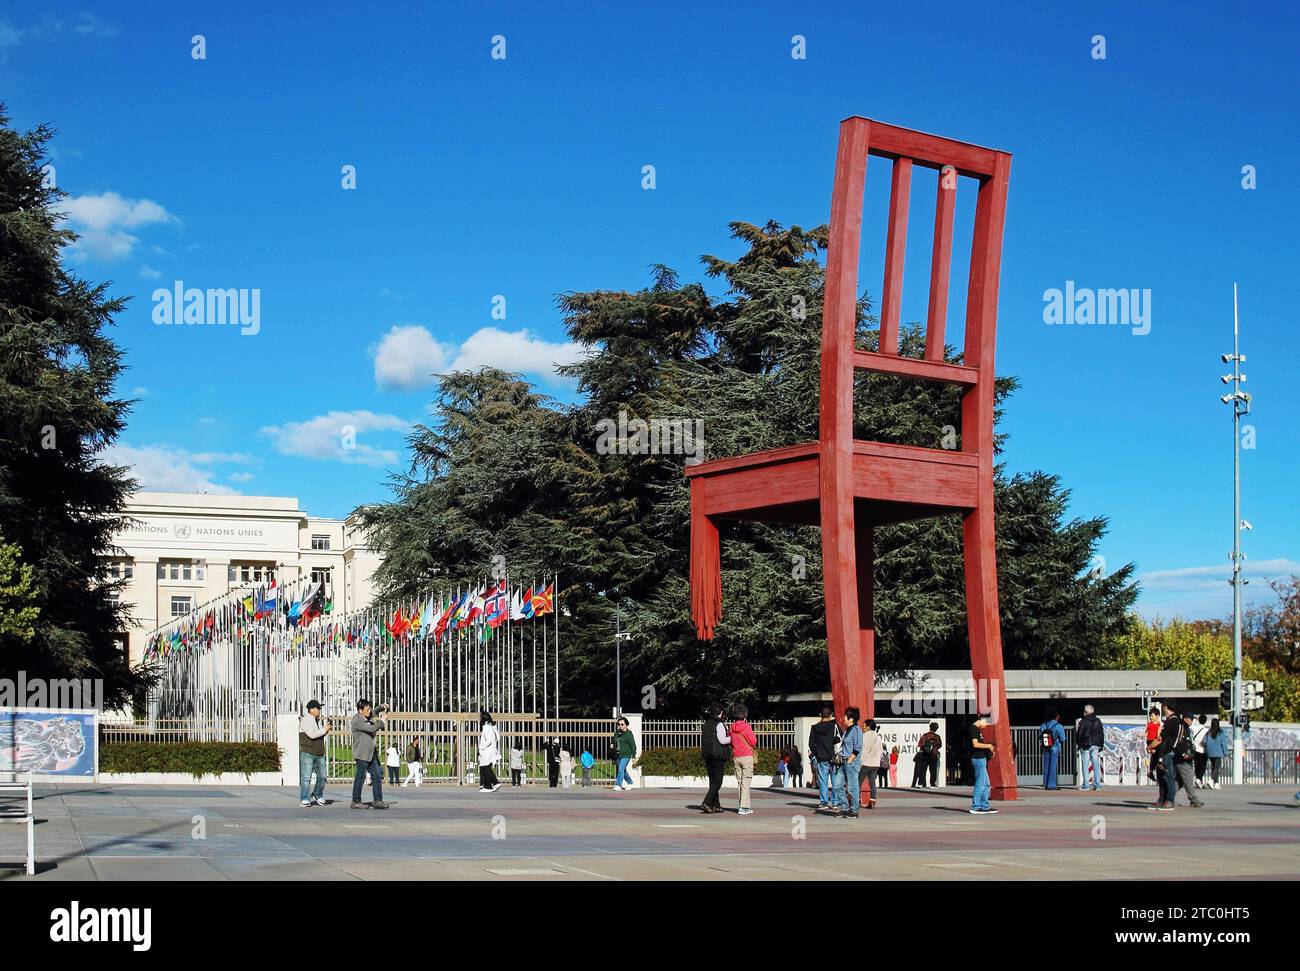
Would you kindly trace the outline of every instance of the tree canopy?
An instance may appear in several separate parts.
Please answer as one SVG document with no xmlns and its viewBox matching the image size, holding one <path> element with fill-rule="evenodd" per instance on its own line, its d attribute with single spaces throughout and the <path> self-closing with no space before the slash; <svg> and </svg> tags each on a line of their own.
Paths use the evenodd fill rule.
<svg viewBox="0 0 1300 971">
<path fill-rule="evenodd" d="M 722 298 L 658 265 L 645 289 L 565 293 L 557 299 L 570 336 L 587 355 L 557 370 L 576 383 L 576 402 L 565 406 L 538 394 L 520 376 L 490 369 L 441 376 L 431 422 L 411 434 L 412 468 L 394 480 L 395 500 L 358 510 L 385 558 L 378 580 L 389 593 L 409 593 L 435 576 L 467 577 L 487 573 L 494 555 L 503 555 L 515 576 L 553 569 L 560 575 L 564 696 L 601 711 L 613 685 L 615 608 L 632 639 L 623 649 L 624 706 L 634 707 L 643 686 L 652 685 L 660 713 L 695 714 L 709 699 L 746 700 L 760 710 L 772 693 L 824 689 L 828 682 L 819 531 L 812 527 L 730 523 L 723 538 L 723 618 L 712 643 L 695 640 L 688 589 L 689 497 L 682 455 L 602 445 L 601 429 L 621 420 L 703 422 L 703 458 L 713 459 L 812 440 L 817 436 L 822 291 L 827 228 L 736 223 L 730 229 L 748 247 L 736 261 L 703 256 L 706 275 L 726 285 Z M 1107 523 L 1103 517 L 1066 520 L 1069 491 L 1050 473 L 1009 475 L 997 468 L 998 576 L 1007 667 L 1085 667 L 1121 635 L 1136 592 L 1131 563 L 1105 576 L 1088 568 Z M 959 519 L 953 516 L 876 528 L 877 665 L 883 672 L 925 667 L 969 667 Z M 952 448 L 960 414 L 959 390 L 949 386 L 860 373 L 855 386 L 855 433 L 860 439 Z M 874 350 L 877 338 L 870 297 L 859 300 L 858 347 Z M 919 324 L 902 328 L 901 353 L 920 357 L 925 343 Z M 997 381 L 999 410 L 1016 388 L 1014 378 Z"/>
<path fill-rule="evenodd" d="M 91 284 L 66 269 L 61 253 L 77 236 L 61 226 L 58 202 L 65 194 L 47 180 L 43 165 L 52 130 L 44 125 L 23 134 L 12 129 L 0 104 L 0 534 L 19 551 L 15 560 L 31 570 L 25 586 L 29 620 L 0 630 L 0 674 L 12 678 L 21 670 L 29 678 L 103 679 L 105 705 L 119 707 L 149 681 L 144 669 L 133 669 L 114 636 L 126 629 L 127 619 L 105 593 L 102 558 L 111 552 L 111 539 L 132 484 L 124 469 L 104 464 L 102 452 L 121 432 L 130 403 L 114 395 L 123 355 L 108 331 L 125 301 L 107 296 L 107 284 Z"/>
</svg>

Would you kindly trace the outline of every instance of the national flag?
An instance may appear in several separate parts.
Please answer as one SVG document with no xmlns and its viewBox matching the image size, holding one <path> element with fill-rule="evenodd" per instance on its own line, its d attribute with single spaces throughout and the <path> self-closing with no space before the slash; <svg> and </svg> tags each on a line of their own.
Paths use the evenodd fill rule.
<svg viewBox="0 0 1300 971">
<path fill-rule="evenodd" d="M 531 619 L 533 615 L 532 599 L 534 595 L 534 589 L 530 587 L 527 591 L 523 593 L 520 599 L 520 605 L 517 618 L 512 616 L 512 619 L 522 620 Z"/>
<path fill-rule="evenodd" d="M 402 617 L 400 605 L 396 610 L 392 622 L 384 624 L 388 632 L 394 639 L 400 639 L 407 632 L 409 625 L 409 621 Z"/>
<path fill-rule="evenodd" d="M 485 603 L 484 594 L 487 590 L 473 595 L 468 601 L 468 608 L 461 608 L 465 616 L 457 624 L 458 629 L 463 628 L 473 623 L 483 615 Z"/>
<path fill-rule="evenodd" d="M 460 598 L 452 597 L 446 608 L 442 612 L 435 623 L 434 632 L 435 639 L 439 640 L 443 637 L 448 625 L 459 606 Z"/>
<path fill-rule="evenodd" d="M 484 616 L 487 626 L 494 629 L 498 627 L 509 618 L 509 603 L 505 580 L 503 579 L 491 591 L 485 602 L 484 611 Z"/>
<path fill-rule="evenodd" d="M 554 608 L 553 602 L 554 588 L 553 582 L 543 590 L 533 593 L 531 600 L 532 610 L 533 616 L 540 616 L 552 612 Z"/>
<path fill-rule="evenodd" d="M 241 599 L 241 603 L 249 617 L 254 616 L 256 607 L 254 595 L 250 592 Z"/>
</svg>

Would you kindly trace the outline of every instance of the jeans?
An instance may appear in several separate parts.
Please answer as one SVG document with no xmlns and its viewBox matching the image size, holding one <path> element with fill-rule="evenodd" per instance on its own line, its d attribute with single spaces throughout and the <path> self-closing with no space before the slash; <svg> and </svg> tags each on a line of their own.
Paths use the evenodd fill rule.
<svg viewBox="0 0 1300 971">
<path fill-rule="evenodd" d="M 971 762 L 974 774 L 974 782 L 972 800 L 972 809 L 989 810 L 990 782 L 987 767 L 987 758 L 972 758 Z"/>
<path fill-rule="evenodd" d="M 1216 785 L 1219 781 L 1219 776 L 1221 764 L 1223 759 L 1219 757 L 1209 757 L 1209 763 L 1211 779 Z"/>
<path fill-rule="evenodd" d="M 819 794 L 819 803 L 822 805 L 830 805 L 829 782 L 832 776 L 832 771 L 833 767 L 830 761 L 825 762 L 818 760 L 815 763 L 817 775 Z"/>
<path fill-rule="evenodd" d="M 399 782 L 399 766 L 388 766 L 388 779 L 389 783 L 394 785 Z"/>
<path fill-rule="evenodd" d="M 374 801 L 382 801 L 382 776 L 377 754 L 368 761 L 355 760 L 356 768 L 352 792 L 352 803 L 360 803 L 365 777 L 369 773 L 372 789 L 372 793 Z"/>
<path fill-rule="evenodd" d="M 1171 806 L 1175 804 L 1178 787 L 1178 780 L 1173 753 L 1169 752 L 1161 757 L 1161 763 L 1164 771 L 1162 776 L 1164 800 Z"/>
<path fill-rule="evenodd" d="M 850 812 L 858 812 L 860 804 L 860 783 L 861 763 L 859 759 L 850 763 L 846 762 L 837 776 L 843 786 L 843 804 L 845 809 Z"/>
<path fill-rule="evenodd" d="M 1043 757 L 1044 789 L 1057 789 L 1057 771 L 1059 759 L 1059 750 L 1054 748 L 1044 750 Z"/>
<path fill-rule="evenodd" d="M 1092 773 L 1092 788 L 1098 792 L 1101 787 L 1101 750 L 1099 746 L 1089 746 L 1080 750 L 1081 760 L 1081 773 L 1079 781 L 1079 789 L 1089 789 L 1089 774 Z"/>
<path fill-rule="evenodd" d="M 314 789 L 311 793 L 311 798 L 322 799 L 327 776 L 326 759 L 323 755 L 317 756 L 307 752 L 300 751 L 300 801 L 305 801 L 309 799 L 309 785 L 313 771 L 317 774 Z"/>
<path fill-rule="evenodd" d="M 628 787 L 632 787 L 632 779 L 628 771 L 628 767 L 632 757 L 619 757 L 617 764 L 616 785 L 625 785 Z"/>
<path fill-rule="evenodd" d="M 832 807 L 842 809 L 847 808 L 847 803 L 844 799 L 841 790 L 844 784 L 844 766 L 835 766 L 832 762 L 829 766 L 830 775 L 829 782 L 829 803 Z"/>
</svg>

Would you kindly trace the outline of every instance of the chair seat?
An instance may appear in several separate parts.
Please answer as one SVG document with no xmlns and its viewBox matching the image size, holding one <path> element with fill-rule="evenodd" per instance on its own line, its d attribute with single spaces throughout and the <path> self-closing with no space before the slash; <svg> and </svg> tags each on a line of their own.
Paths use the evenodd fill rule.
<svg viewBox="0 0 1300 971">
<path fill-rule="evenodd" d="M 973 509 L 977 504 L 978 454 L 859 441 L 854 443 L 853 473 L 855 513 L 875 525 Z M 703 503 L 697 511 L 709 517 L 813 525 L 820 524 L 821 444 L 814 442 L 703 463 L 685 469 L 693 484 L 693 503 Z"/>
</svg>

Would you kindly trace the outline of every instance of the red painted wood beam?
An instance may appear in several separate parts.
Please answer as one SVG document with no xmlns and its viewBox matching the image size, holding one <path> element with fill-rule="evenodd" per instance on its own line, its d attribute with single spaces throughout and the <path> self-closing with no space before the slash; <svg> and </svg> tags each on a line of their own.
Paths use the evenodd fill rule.
<svg viewBox="0 0 1300 971">
<path fill-rule="evenodd" d="M 893 374 L 932 381 L 947 382 L 972 387 L 977 383 L 979 374 L 976 368 L 929 360 L 857 350 L 853 353 L 855 367 L 872 372 Z"/>
<path fill-rule="evenodd" d="M 955 168 L 947 167 L 939 171 L 933 242 L 925 353 L 926 360 L 941 362 L 944 358 L 946 317 L 948 304 L 953 225 L 957 176 Z"/>
<path fill-rule="evenodd" d="M 879 352 L 886 355 L 897 355 L 899 346 L 899 322 L 910 198 L 912 162 L 910 158 L 897 158 L 894 162 L 891 180 L 891 196 L 885 256 L 885 266 L 880 309 Z"/>
</svg>

